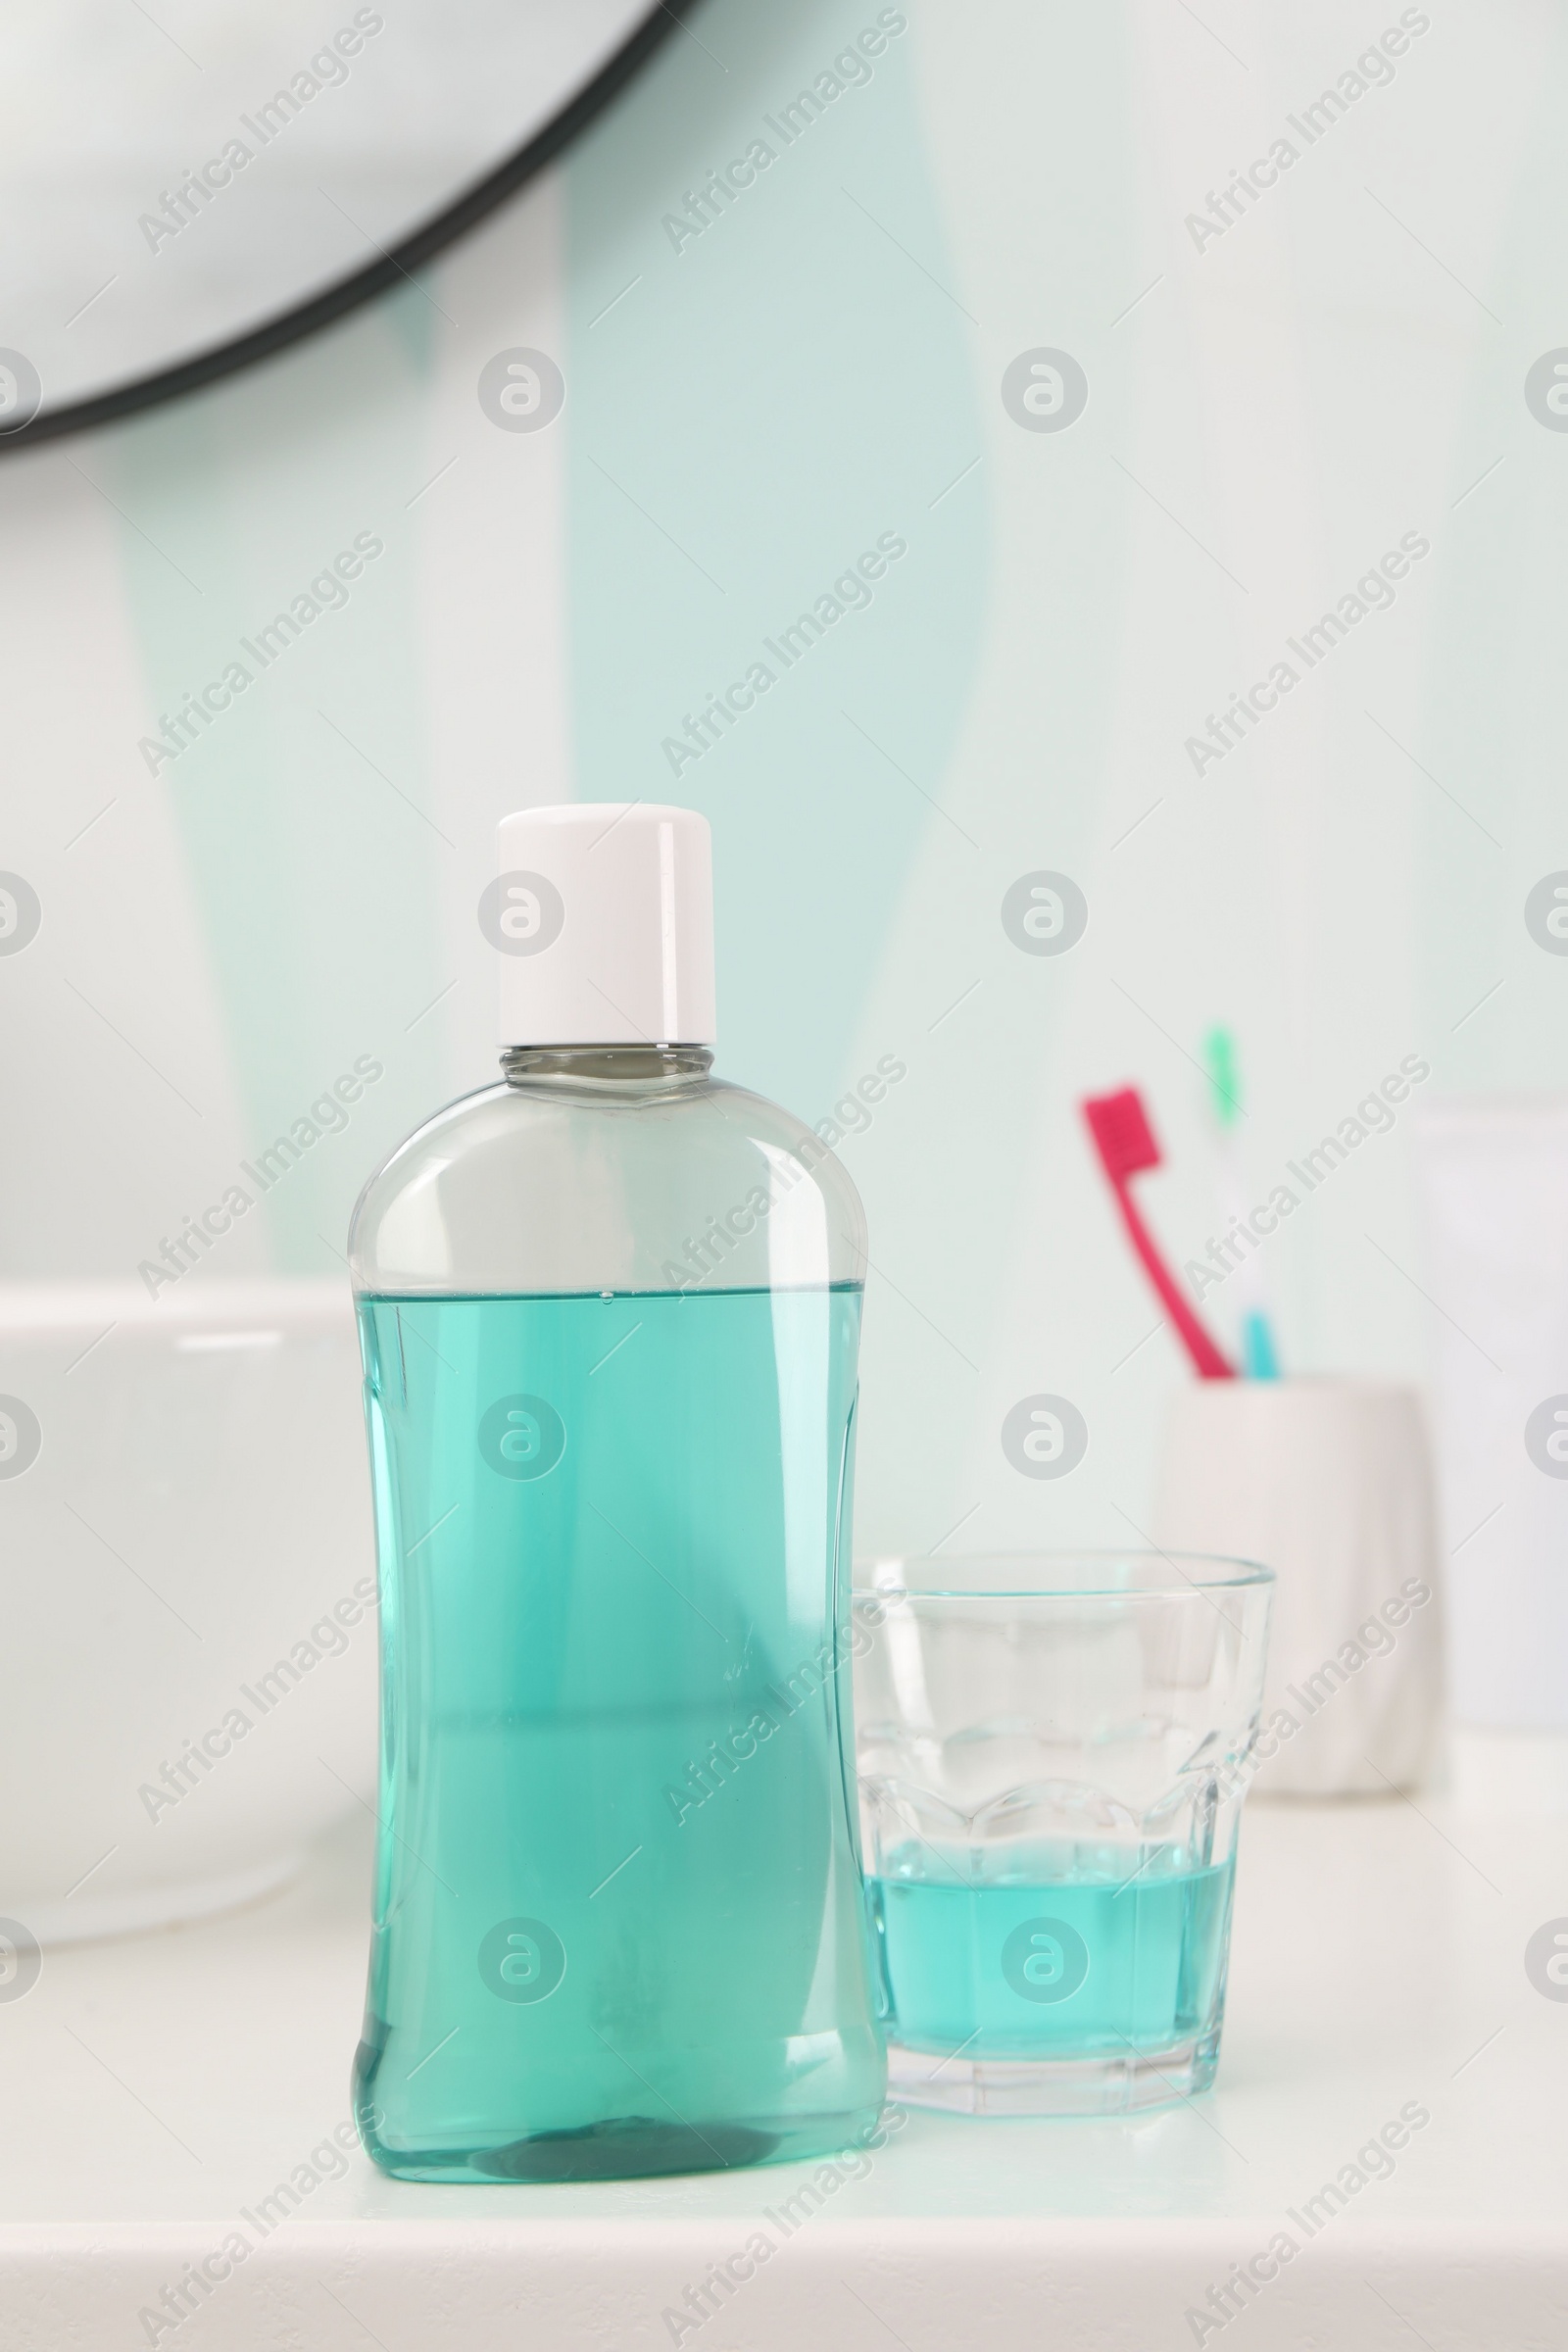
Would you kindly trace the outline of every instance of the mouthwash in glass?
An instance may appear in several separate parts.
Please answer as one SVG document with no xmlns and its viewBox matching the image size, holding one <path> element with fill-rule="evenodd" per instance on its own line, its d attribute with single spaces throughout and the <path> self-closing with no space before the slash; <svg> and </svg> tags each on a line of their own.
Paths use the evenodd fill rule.
<svg viewBox="0 0 1568 2352">
<path fill-rule="evenodd" d="M 479 918 L 500 965 L 504 1082 L 446 1108 L 403 1144 L 364 1191 L 352 1228 L 383 1600 L 380 1826 L 366 2027 L 355 2069 L 355 2109 L 368 2151 L 390 2174 L 428 2180 L 566 2180 L 703 2170 L 836 2150 L 877 2117 L 886 2080 L 856 1843 L 847 1593 L 864 1222 L 854 1187 L 818 1138 L 779 1107 L 712 1078 L 711 847 L 705 819 L 672 808 L 576 805 L 509 816 Z"/>
<path fill-rule="evenodd" d="M 961 2047 L 974 2061 L 1161 2054 L 1204 2034 L 1216 2038 L 1223 2006 L 1235 1852 L 1220 1864 L 1204 1863 L 1177 1844 L 1144 1846 L 1133 1861 L 1127 1848 L 1089 1847 L 1074 1863 L 1054 1849 L 1006 1844 L 993 1860 L 982 1847 L 965 1846 L 946 1854 L 934 1842 L 911 1839 L 887 1851 L 867 1890 L 897 2039 L 906 2049 L 946 2054 Z"/>
</svg>

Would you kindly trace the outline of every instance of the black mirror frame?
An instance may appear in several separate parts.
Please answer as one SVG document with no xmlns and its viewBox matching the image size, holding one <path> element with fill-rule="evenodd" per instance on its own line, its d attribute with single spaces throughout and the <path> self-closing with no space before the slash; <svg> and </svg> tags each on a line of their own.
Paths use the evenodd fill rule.
<svg viewBox="0 0 1568 2352">
<path fill-rule="evenodd" d="M 621 49 L 546 127 L 447 208 L 374 262 L 246 333 L 169 368 L 55 411 L 43 409 L 25 424 L 0 436 L 0 456 L 113 420 L 201 388 L 274 354 L 319 330 L 398 283 L 466 232 L 561 152 L 636 74 L 672 28 L 679 28 L 699 0 L 656 0 Z"/>
</svg>

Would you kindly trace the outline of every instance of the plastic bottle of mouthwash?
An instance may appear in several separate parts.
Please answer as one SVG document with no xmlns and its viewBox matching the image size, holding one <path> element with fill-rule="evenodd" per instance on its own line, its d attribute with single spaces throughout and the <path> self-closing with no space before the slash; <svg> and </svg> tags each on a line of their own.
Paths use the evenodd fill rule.
<svg viewBox="0 0 1568 2352">
<path fill-rule="evenodd" d="M 366 2026 L 355 2068 L 356 2112 L 368 2153 L 390 2174 L 423 2180 L 568 2180 L 718 2168 L 838 2149 L 876 2119 L 885 2088 L 856 1846 L 847 1596 L 864 1223 L 854 1186 L 811 1130 L 768 1102 L 710 1077 L 714 1033 L 709 824 L 677 808 L 578 805 L 531 809 L 501 823 L 499 875 L 479 904 L 500 972 L 503 1081 L 441 1111 L 397 1150 L 361 1196 L 350 1240 L 362 1333 L 383 1603 L 380 1831 Z"/>
</svg>

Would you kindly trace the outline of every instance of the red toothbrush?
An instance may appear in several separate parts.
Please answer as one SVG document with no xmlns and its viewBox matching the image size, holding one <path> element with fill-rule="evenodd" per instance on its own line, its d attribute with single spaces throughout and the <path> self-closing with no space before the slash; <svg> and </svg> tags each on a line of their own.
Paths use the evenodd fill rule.
<svg viewBox="0 0 1568 2352">
<path fill-rule="evenodd" d="M 1222 1355 L 1198 1319 L 1158 1250 L 1131 1197 L 1128 1180 L 1138 1172 L 1160 1165 L 1161 1153 L 1137 1089 L 1127 1088 L 1111 1095 L 1083 1100 L 1081 1108 L 1135 1250 L 1177 1330 L 1199 1374 L 1205 1379 L 1236 1378 L 1234 1367 Z"/>
</svg>

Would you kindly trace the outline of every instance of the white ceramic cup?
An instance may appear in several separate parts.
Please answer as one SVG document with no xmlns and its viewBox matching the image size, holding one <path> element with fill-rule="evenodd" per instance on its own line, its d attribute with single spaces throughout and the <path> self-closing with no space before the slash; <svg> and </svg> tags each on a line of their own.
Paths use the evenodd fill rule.
<svg viewBox="0 0 1568 2352">
<path fill-rule="evenodd" d="M 263 1281 L 183 1284 L 155 1302 L 135 1284 L 0 1285 L 0 1920 L 18 1923 L 41 1944 L 159 1925 L 248 1899 L 288 1876 L 310 1836 L 373 1788 L 377 1623 L 372 1538 L 353 1314 L 347 1282 Z"/>
<path fill-rule="evenodd" d="M 1322 1796 L 1382 1793 L 1417 1786 L 1431 1761 L 1442 1710 L 1443 1645 L 1433 1482 L 1422 1408 L 1415 1391 L 1391 1383 L 1337 1379 L 1203 1381 L 1177 1392 L 1169 1412 L 1154 1502 L 1153 1536 L 1167 1549 L 1247 1557 L 1273 1568 L 1277 1578 L 1255 1793 Z"/>
</svg>

